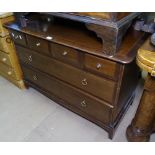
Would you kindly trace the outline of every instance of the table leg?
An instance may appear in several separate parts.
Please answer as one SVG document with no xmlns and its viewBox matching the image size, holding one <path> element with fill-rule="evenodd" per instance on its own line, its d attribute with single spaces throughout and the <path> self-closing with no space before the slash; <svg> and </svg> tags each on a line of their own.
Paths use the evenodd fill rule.
<svg viewBox="0 0 155 155">
<path fill-rule="evenodd" d="M 149 141 L 150 137 L 150 136 L 155 128 L 155 78 L 154 78 L 149 75 L 148 74 L 147 80 L 146 78 L 143 94 L 140 103 L 134 118 L 132 121 L 132 123 L 128 126 L 126 134 L 128 141 L 135 142 L 140 142 Z"/>
</svg>

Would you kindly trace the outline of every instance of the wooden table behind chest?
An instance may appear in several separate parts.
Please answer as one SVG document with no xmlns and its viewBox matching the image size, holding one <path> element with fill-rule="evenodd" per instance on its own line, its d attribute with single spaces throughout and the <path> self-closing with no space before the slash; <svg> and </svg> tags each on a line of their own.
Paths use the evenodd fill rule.
<svg viewBox="0 0 155 155">
<path fill-rule="evenodd" d="M 42 22 L 40 19 L 38 26 L 30 25 L 22 29 L 18 24 L 12 23 L 5 26 L 10 29 L 10 33 L 14 41 L 24 74 L 25 83 L 29 86 L 31 86 L 35 88 L 58 103 L 64 106 L 102 127 L 109 133 L 109 137 L 112 138 L 115 130 L 121 118 L 129 105 L 133 100 L 134 92 L 138 79 L 138 69 L 135 64 L 134 57 L 135 59 L 136 49 L 138 48 L 144 37 L 144 33 L 136 32 L 131 29 L 124 39 L 119 51 L 113 56 L 109 56 L 103 53 L 102 42 L 97 38 L 95 34 L 87 29 L 79 23 L 75 23 L 72 21 L 67 21 L 61 18 L 55 20 L 50 23 Z"/>
</svg>

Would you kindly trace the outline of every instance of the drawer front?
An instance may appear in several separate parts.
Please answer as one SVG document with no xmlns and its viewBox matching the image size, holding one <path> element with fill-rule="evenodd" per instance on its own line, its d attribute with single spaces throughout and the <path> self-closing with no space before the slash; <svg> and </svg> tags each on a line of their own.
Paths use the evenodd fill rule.
<svg viewBox="0 0 155 155">
<path fill-rule="evenodd" d="M 110 78 L 114 79 L 118 76 L 115 75 L 117 75 L 117 71 L 119 67 L 116 63 L 108 60 L 97 57 L 92 55 L 86 54 L 85 55 L 85 67 L 89 70 L 91 70 L 95 72 L 106 76 L 106 77 L 110 77 Z"/>
<path fill-rule="evenodd" d="M 15 43 L 25 46 L 26 46 L 26 39 L 25 34 L 21 33 L 22 32 L 13 31 L 11 30 L 10 34 Z"/>
<path fill-rule="evenodd" d="M 11 50 L 15 48 L 14 47 L 11 39 L 10 36 L 5 36 L 7 37 L 0 37 L 0 51 L 7 52 L 5 53 L 10 53 Z"/>
<path fill-rule="evenodd" d="M 9 77 L 11 77 L 15 79 L 18 79 L 15 73 L 14 69 L 8 66 L 3 63 L 0 62 L 0 69 L 3 73 Z"/>
<path fill-rule="evenodd" d="M 77 65 L 79 64 L 79 58 L 78 51 L 74 49 L 64 46 L 53 43 L 50 44 L 51 48 L 50 47 L 53 57 L 54 57 L 64 62 Z"/>
<path fill-rule="evenodd" d="M 49 92 L 53 94 L 64 101 L 65 101 L 69 104 L 77 108 L 91 116 L 105 123 L 109 123 L 110 121 L 111 108 L 103 103 L 102 101 L 102 103 L 89 96 L 84 93 L 83 93 L 77 89 L 76 89 L 71 86 L 60 81 L 55 79 L 55 78 L 50 77 L 45 74 L 23 67 L 23 71 L 25 76 L 25 79 L 31 81 L 42 89 Z"/>
<path fill-rule="evenodd" d="M 45 54 L 49 55 L 50 54 L 49 51 L 48 45 L 48 41 L 42 39 L 27 35 L 27 41 L 29 48 L 30 48 L 39 52 Z"/>
<path fill-rule="evenodd" d="M 3 53 L 5 52 L 0 51 L 0 61 L 10 66 L 12 66 L 11 61 L 9 54 Z"/>
<path fill-rule="evenodd" d="M 27 64 L 31 65 L 36 68 L 40 70 L 56 77 L 77 87 L 93 95 L 103 99 L 111 103 L 113 102 L 115 95 L 115 93 L 116 83 L 112 81 L 107 80 L 103 78 L 98 77 L 92 74 L 88 73 L 76 68 L 60 62 L 53 59 L 39 54 L 35 52 L 33 52 L 25 48 L 19 47 L 18 45 L 17 49 L 21 61 Z"/>
</svg>

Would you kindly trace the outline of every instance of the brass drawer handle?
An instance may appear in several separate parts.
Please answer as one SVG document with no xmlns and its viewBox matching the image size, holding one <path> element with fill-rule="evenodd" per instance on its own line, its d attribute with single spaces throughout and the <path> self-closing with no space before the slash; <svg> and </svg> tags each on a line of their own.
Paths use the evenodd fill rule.
<svg viewBox="0 0 155 155">
<path fill-rule="evenodd" d="M 96 68 L 99 69 L 103 66 L 99 63 L 97 63 Z"/>
<path fill-rule="evenodd" d="M 81 103 L 81 106 L 85 108 L 86 106 L 87 108 L 87 105 L 84 99 Z"/>
<path fill-rule="evenodd" d="M 14 33 L 11 33 L 12 37 L 16 36 L 14 34 Z"/>
<path fill-rule="evenodd" d="M 19 37 L 18 35 L 13 38 L 17 39 L 19 38 Z"/>
<path fill-rule="evenodd" d="M 37 81 L 38 79 L 36 75 L 33 75 L 33 80 Z"/>
<path fill-rule="evenodd" d="M 11 75 L 13 73 L 10 71 L 8 71 L 8 75 Z"/>
<path fill-rule="evenodd" d="M 37 48 L 38 47 L 42 44 L 38 42 L 39 43 L 36 43 Z"/>
<path fill-rule="evenodd" d="M 6 38 L 6 42 L 10 44 L 11 43 L 11 39 L 12 38 L 8 37 Z"/>
<path fill-rule="evenodd" d="M 88 84 L 87 79 L 84 79 L 80 82 L 82 82 L 82 86 L 83 84 L 84 86 Z"/>
<path fill-rule="evenodd" d="M 32 61 L 32 57 L 31 54 L 28 58 L 31 63 Z"/>
<path fill-rule="evenodd" d="M 5 62 L 6 62 L 7 58 L 2 58 L 2 61 Z"/>
<path fill-rule="evenodd" d="M 19 36 L 19 37 L 22 41 L 22 36 L 20 35 Z"/>
<path fill-rule="evenodd" d="M 65 51 L 61 54 L 64 56 L 65 56 L 69 53 L 66 51 Z"/>
</svg>

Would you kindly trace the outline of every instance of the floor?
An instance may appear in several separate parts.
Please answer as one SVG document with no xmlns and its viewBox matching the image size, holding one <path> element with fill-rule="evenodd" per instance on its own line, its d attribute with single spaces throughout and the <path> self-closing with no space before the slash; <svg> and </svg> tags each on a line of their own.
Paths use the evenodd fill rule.
<svg viewBox="0 0 155 155">
<path fill-rule="evenodd" d="M 127 141 L 125 136 L 125 132 L 128 125 L 131 121 L 134 115 L 138 105 L 139 100 L 141 96 L 142 92 L 143 81 L 140 81 L 136 91 L 136 97 L 133 104 L 129 109 L 117 130 L 113 140 L 108 139 L 107 133 L 102 129 L 96 125 L 79 116 L 57 104 L 35 90 L 31 88 L 27 90 L 21 90 L 16 87 L 0 76 L 0 141 L 25 141 L 29 142 L 36 141 L 36 142 L 41 141 L 50 141 L 54 142 L 61 141 L 68 141 L 72 142 L 76 141 L 99 142 L 110 142 L 112 141 L 123 142 Z M 151 141 L 155 141 L 155 134 L 151 136 Z"/>
</svg>

